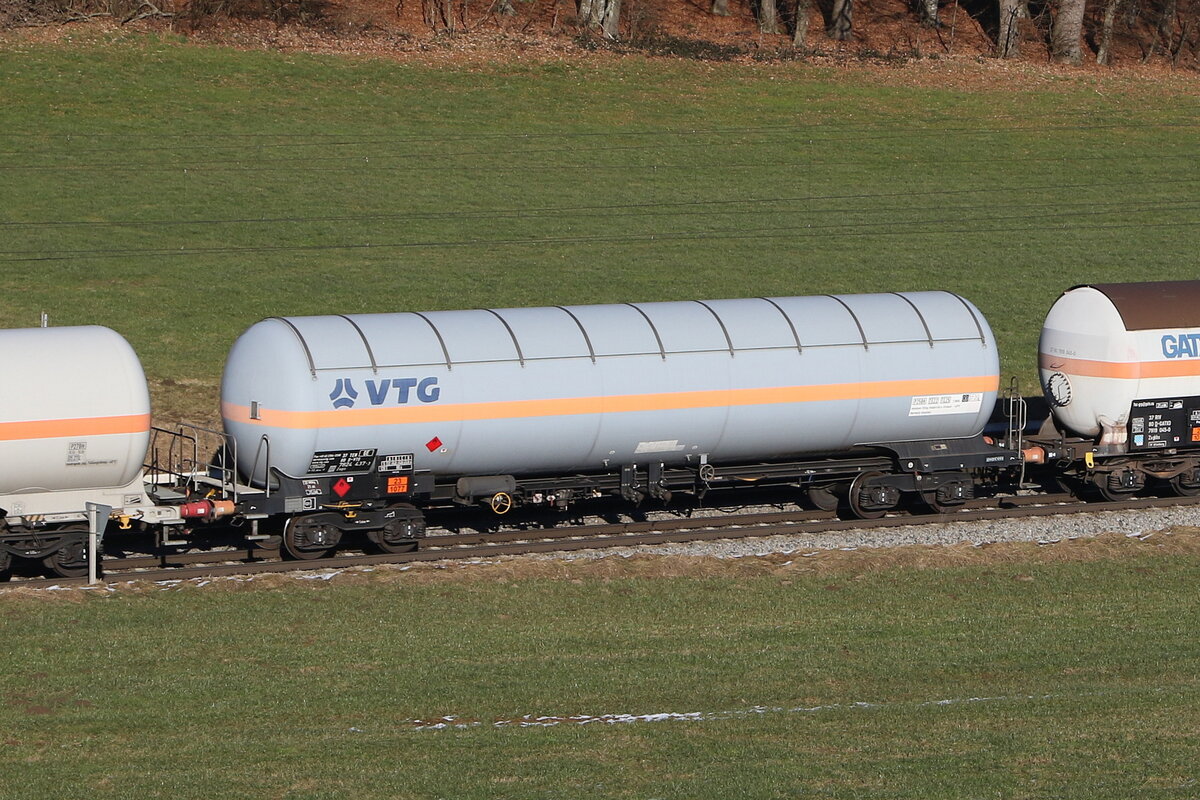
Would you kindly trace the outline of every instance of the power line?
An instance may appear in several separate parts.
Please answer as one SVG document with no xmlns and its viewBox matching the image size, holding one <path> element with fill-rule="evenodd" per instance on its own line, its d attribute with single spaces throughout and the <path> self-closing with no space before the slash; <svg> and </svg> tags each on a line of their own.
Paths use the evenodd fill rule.
<svg viewBox="0 0 1200 800">
<path fill-rule="evenodd" d="M 734 206 L 755 206 L 818 202 L 904 198 L 939 197 L 1013 192 L 1070 191 L 1118 186 L 1125 187 L 1200 183 L 1200 177 L 1139 182 L 1101 182 L 1082 184 L 1048 184 L 1019 187 L 992 187 L 971 189 L 786 196 L 752 198 L 566 206 L 551 206 L 505 209 L 385 213 L 374 214 L 174 220 L 116 220 L 104 221 L 82 220 L 14 221 L 0 222 L 0 229 L 51 227 L 126 227 L 130 228 L 196 226 L 287 224 L 326 222 L 358 222 L 392 220 L 447 220 L 518 219 L 600 212 L 613 216 L 630 216 L 649 211 L 643 216 L 675 216 L 713 213 L 734 214 L 763 213 L 760 209 L 724 210 Z M 985 205 L 955 205 L 956 210 L 994 209 L 1015 206 L 1023 207 L 1084 208 L 1113 207 L 1128 209 L 1130 201 L 1127 196 L 1120 201 L 1102 202 L 989 203 Z M 831 208 L 804 208 L 808 214 L 839 213 L 861 209 Z M 870 206 L 871 211 L 910 210 L 913 204 L 901 206 Z M 1168 208 L 1183 201 L 1163 201 L 1150 204 L 1156 208 Z M 772 213 L 791 213 L 786 211 L 772 209 Z"/>
<path fill-rule="evenodd" d="M 397 165 L 381 164 L 361 155 L 324 159 L 272 159 L 264 162 L 272 166 L 253 166 L 240 161 L 219 161 L 158 164 L 122 162 L 94 164 L 0 165 L 0 171 L 22 172 L 169 172 L 200 175 L 231 172 L 248 173 L 269 173 L 285 170 L 289 173 L 339 173 L 372 171 L 399 172 L 444 172 L 452 167 L 430 163 Z M 864 165 L 864 157 L 839 160 L 805 159 L 789 163 L 783 160 L 734 163 L 690 163 L 608 164 L 586 163 L 475 165 L 468 167 L 472 172 L 507 173 L 574 171 L 637 171 L 717 169 L 783 169 L 801 167 Z M 979 164 L 1072 163 L 1161 161 L 1182 159 L 1194 162 L 1196 155 L 1190 152 L 1175 154 L 1159 153 L 1132 155 L 1124 154 L 1102 155 L 1060 155 L 950 159 L 937 156 L 894 158 L 892 164 L 975 165 Z M 299 166 L 294 163 L 311 164 L 314 160 L 357 161 L 362 163 L 341 167 Z M 434 158 L 453 159 L 454 155 L 429 154 L 424 161 Z"/>
<path fill-rule="evenodd" d="M 1162 128 L 1196 127 L 1200 120 L 1154 122 L 1138 119 L 1114 121 L 1070 123 L 1038 126 L 980 128 L 965 126 L 940 126 L 936 123 L 901 126 L 878 124 L 839 125 L 821 121 L 772 125 L 704 128 L 669 128 L 630 130 L 556 131 L 519 131 L 464 133 L 413 136 L 354 138 L 354 134 L 314 132 L 294 133 L 221 133 L 217 135 L 222 140 L 245 139 L 284 139 L 293 141 L 258 143 L 254 147 L 341 146 L 356 146 L 364 144 L 443 144 L 447 142 L 476 141 L 566 139 L 640 137 L 726 136 L 751 133 L 792 134 L 808 130 L 833 131 L 840 133 L 882 131 L 886 137 L 947 133 L 967 135 L 986 133 L 1028 132 L 1035 133 L 1060 130 L 1156 129 Z M 75 139 L 120 138 L 132 141 L 148 138 L 158 141 L 165 139 L 194 139 L 210 135 L 203 133 L 131 133 L 93 132 L 57 134 L 52 136 L 70 142 Z M 1017 121 L 1052 118 L 1061 119 L 1068 115 L 1095 115 L 1094 111 L 1080 110 L 1071 112 L 1053 111 L 1037 114 L 994 115 L 991 119 Z M 214 147 L 210 140 L 200 144 L 159 147 L 137 147 L 139 152 L 160 150 L 205 149 Z M 1179 113 L 1179 107 L 1137 108 L 1139 116 L 1154 113 Z M 13 131 L 0 132 L 0 136 L 29 139 L 39 134 Z M 27 154 L 61 154 L 60 151 L 16 151 L 0 155 Z M 93 149 L 92 152 L 127 152 L 128 148 Z"/>
<path fill-rule="evenodd" d="M 625 138 L 676 138 L 721 137 L 721 147 L 749 146 L 761 143 L 731 140 L 727 137 L 742 135 L 790 136 L 793 140 L 802 138 L 805 144 L 845 143 L 848 134 L 856 133 L 853 140 L 858 142 L 949 135 L 958 137 L 979 135 L 1096 131 L 1122 129 L 1163 129 L 1200 127 L 1200 119 L 1184 122 L 1156 122 L 1134 121 L 1007 127 L 929 126 L 885 127 L 877 125 L 833 126 L 818 124 L 701 129 L 624 131 L 454 134 L 416 137 L 321 138 L 322 134 L 293 135 L 304 140 L 245 144 L 226 144 L 209 141 L 197 144 L 125 148 L 88 148 L 81 150 L 37 150 L 0 152 L 0 157 L 31 156 L 52 156 L 57 158 L 82 154 L 125 153 L 129 154 L 200 152 L 239 150 L 297 149 L 315 147 L 327 150 L 346 147 L 445 144 L 449 142 L 515 140 L 538 142 L 548 139 L 562 140 L 602 137 L 607 140 Z M 379 153 L 378 158 L 454 158 L 474 156 L 533 155 L 579 151 L 572 147 L 537 147 L 512 150 L 485 149 L 453 152 Z M 711 147 L 711 141 L 662 144 L 621 144 L 587 148 L 587 153 L 644 151 L 669 147 Z M 272 163 L 321 160 L 329 161 L 370 157 L 354 154 L 336 156 L 270 159 Z M 229 163 L 229 158 L 213 161 L 195 161 L 188 164 Z M 18 165 L 4 168 L 37 168 L 44 165 Z M 266 136 L 290 136 L 275 134 L 262 134 Z"/>
<path fill-rule="evenodd" d="M 1163 227 L 1184 228 L 1200 226 L 1200 220 L 1181 222 L 1122 222 L 1113 224 L 997 226 L 993 223 L 1009 223 L 1060 217 L 1100 216 L 1113 213 L 1108 211 L 1084 212 L 1046 213 L 1002 217 L 950 218 L 919 220 L 801 225 L 785 232 L 776 227 L 751 229 L 740 228 L 694 232 L 680 231 L 637 234 L 607 234 L 511 239 L 338 244 L 318 245 L 280 245 L 139 249 L 99 249 L 64 251 L 50 255 L 29 255 L 32 251 L 0 251 L 0 255 L 17 257 L 0 259 L 0 263 L 29 263 L 119 257 L 128 258 L 198 256 L 277 252 L 314 252 L 340 250 L 393 250 L 612 243 L 620 244 L 664 241 L 842 237 L 966 234 L 1044 230 L 1096 230 Z M 984 223 L 989 227 L 965 227 L 931 231 L 922 228 L 929 226 L 962 225 L 966 223 Z M 1159 210 L 1158 209 L 1122 209 L 1123 216 Z M 1175 210 L 1200 210 L 1200 205 L 1186 205 Z M 903 225 L 904 230 L 885 230 Z"/>
</svg>

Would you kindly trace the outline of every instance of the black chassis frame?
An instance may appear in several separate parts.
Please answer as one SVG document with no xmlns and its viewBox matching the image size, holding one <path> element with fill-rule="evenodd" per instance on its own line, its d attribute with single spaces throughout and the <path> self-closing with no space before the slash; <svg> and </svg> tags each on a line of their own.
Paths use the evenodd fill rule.
<svg viewBox="0 0 1200 800">
<path fill-rule="evenodd" d="M 845 488 L 859 476 L 872 472 L 871 483 L 904 492 L 928 493 L 946 485 L 974 481 L 972 474 L 994 469 L 995 474 L 1023 463 L 1020 451 L 1000 447 L 981 436 L 958 439 L 880 443 L 857 447 L 842 453 L 817 454 L 798 460 L 719 465 L 699 460 L 686 465 L 667 467 L 661 462 L 622 465 L 604 472 L 538 476 L 507 477 L 515 503 L 541 496 L 541 502 L 563 507 L 584 496 L 617 495 L 634 504 L 651 499 L 667 502 L 678 491 L 702 498 L 711 489 L 751 486 L 789 486 L 818 489 Z M 365 472 L 295 478 L 273 470 L 271 491 L 241 495 L 238 511 L 246 520 L 321 512 L 342 512 L 346 521 L 344 529 L 377 530 L 393 519 L 398 504 L 422 507 L 469 505 L 490 500 L 493 494 L 474 496 L 460 494 L 458 481 L 438 483 L 430 472 L 408 472 L 405 491 L 389 491 L 398 475 L 379 473 L 374 466 Z"/>
<path fill-rule="evenodd" d="M 1043 469 L 1049 469 L 1060 479 L 1074 480 L 1099 486 L 1109 486 L 1113 494 L 1133 494 L 1144 488 L 1147 477 L 1165 480 L 1187 473 L 1193 473 L 1194 486 L 1200 490 L 1200 444 L 1184 443 L 1172 448 L 1110 450 L 1097 444 L 1096 439 L 1073 435 L 1059 428 L 1051 416 L 1037 434 L 1025 438 L 1024 445 L 1040 447 L 1045 452 Z"/>
</svg>

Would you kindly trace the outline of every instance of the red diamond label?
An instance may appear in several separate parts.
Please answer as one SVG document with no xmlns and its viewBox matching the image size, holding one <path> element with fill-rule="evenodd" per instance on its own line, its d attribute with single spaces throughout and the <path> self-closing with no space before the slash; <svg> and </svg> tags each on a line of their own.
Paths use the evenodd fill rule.
<svg viewBox="0 0 1200 800">
<path fill-rule="evenodd" d="M 352 487 L 352 485 L 346 478 L 341 478 L 331 486 L 334 493 L 340 497 L 344 497 Z"/>
<path fill-rule="evenodd" d="M 430 452 L 434 452 L 441 447 L 443 443 L 439 438 L 435 436 L 434 438 L 427 442 L 425 446 Z"/>
</svg>

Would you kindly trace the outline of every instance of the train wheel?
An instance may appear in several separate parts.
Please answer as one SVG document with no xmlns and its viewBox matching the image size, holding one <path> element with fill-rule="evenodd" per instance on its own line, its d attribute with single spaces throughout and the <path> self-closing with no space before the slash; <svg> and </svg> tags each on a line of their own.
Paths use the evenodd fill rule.
<svg viewBox="0 0 1200 800">
<path fill-rule="evenodd" d="M 414 507 L 408 504 L 398 504 L 389 509 L 403 515 L 387 524 L 381 529 L 367 532 L 367 536 L 374 548 L 383 553 L 396 554 L 416 551 L 418 547 L 417 539 L 424 536 L 426 525 L 424 518 Z"/>
<path fill-rule="evenodd" d="M 1143 463 L 1136 459 L 1124 459 L 1110 462 L 1088 476 L 1092 497 L 1087 499 L 1097 499 L 1110 502 L 1118 502 L 1130 500 L 1133 496 L 1146 488 L 1148 475 L 1143 468 Z"/>
<path fill-rule="evenodd" d="M 88 576 L 87 542 L 86 538 L 87 530 L 86 526 L 72 526 L 61 530 L 67 536 L 58 549 L 43 559 L 43 564 L 49 572 L 57 576 L 67 578 L 75 578 Z M 83 534 L 78 536 L 70 534 Z"/>
<path fill-rule="evenodd" d="M 285 525 L 283 536 L 283 549 L 290 557 L 300 560 L 311 560 L 330 555 L 341 539 L 341 530 L 319 517 L 329 517 L 324 514 L 295 517 L 290 518 Z"/>
<path fill-rule="evenodd" d="M 1195 497 L 1200 496 L 1200 483 L 1197 483 L 1197 478 L 1200 478 L 1196 470 L 1172 477 L 1168 481 L 1171 491 L 1176 495 L 1182 497 Z"/>
<path fill-rule="evenodd" d="M 963 506 L 974 494 L 974 486 L 964 477 L 957 480 L 949 479 L 937 488 L 920 491 L 919 495 L 923 505 L 930 511 L 937 514 L 942 514 L 953 511 Z"/>
<path fill-rule="evenodd" d="M 821 487 L 809 487 L 806 491 L 807 501 L 817 509 L 823 511 L 835 511 L 838 506 L 838 498 L 829 488 Z"/>
<path fill-rule="evenodd" d="M 882 472 L 865 472 L 858 475 L 851 484 L 847 498 L 850 511 L 859 519 L 874 519 L 882 517 L 888 511 L 895 507 L 900 496 L 896 490 L 883 486 L 871 486 L 870 481 L 884 476 Z"/>
<path fill-rule="evenodd" d="M 1082 498 L 1086 493 L 1085 489 L 1086 485 L 1078 477 L 1059 474 L 1055 474 L 1047 487 L 1048 490 L 1056 490 L 1076 498 Z"/>
<path fill-rule="evenodd" d="M 1119 502 L 1131 499 L 1145 485 L 1119 490 L 1112 487 L 1108 474 L 1099 472 L 1091 481 L 1091 487 L 1094 493 L 1094 498 L 1106 502 Z"/>
<path fill-rule="evenodd" d="M 938 494 L 937 490 L 924 491 L 920 493 L 921 500 L 925 507 L 931 512 L 935 514 L 944 514 L 951 510 L 954 506 L 946 503 L 938 499 Z"/>
<path fill-rule="evenodd" d="M 1094 495 L 1094 499 L 1104 502 L 1116 502 L 1128 498 L 1130 494 L 1115 492 L 1110 489 L 1105 481 L 1094 481 L 1092 485 Z"/>
</svg>

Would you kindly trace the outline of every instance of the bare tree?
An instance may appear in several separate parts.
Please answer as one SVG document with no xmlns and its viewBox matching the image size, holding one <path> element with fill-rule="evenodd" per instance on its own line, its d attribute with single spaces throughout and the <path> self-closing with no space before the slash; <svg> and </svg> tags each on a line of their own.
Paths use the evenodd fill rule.
<svg viewBox="0 0 1200 800">
<path fill-rule="evenodd" d="M 1190 51 L 1194 59 L 1200 49 L 1200 36 L 1194 43 L 1191 38 L 1195 32 L 1200 29 L 1200 15 L 1193 6 L 1193 12 L 1190 18 L 1181 19 L 1181 31 L 1178 43 L 1173 52 L 1172 61 L 1172 66 L 1178 66 L 1185 52 Z"/>
<path fill-rule="evenodd" d="M 828 31 L 828 35 L 835 40 L 842 41 L 849 39 L 852 33 L 852 6 L 853 0 L 833 0 Z"/>
<path fill-rule="evenodd" d="M 758 14 L 759 28 L 760 32 L 766 34 L 775 34 L 779 33 L 778 26 L 778 17 L 776 4 L 776 0 L 759 0 Z"/>
<path fill-rule="evenodd" d="M 606 0 L 605 5 L 605 12 L 603 16 L 601 27 L 606 37 L 610 39 L 616 39 L 619 35 L 619 22 L 621 6 L 621 0 Z"/>
<path fill-rule="evenodd" d="M 1155 26 L 1155 34 L 1148 49 L 1143 58 L 1143 63 L 1152 58 L 1161 42 L 1167 52 L 1171 52 L 1174 27 L 1178 7 L 1177 0 L 1161 0 L 1158 17 Z"/>
<path fill-rule="evenodd" d="M 926 27 L 935 28 L 941 27 L 941 23 L 938 16 L 938 0 L 918 0 L 921 24 Z"/>
<path fill-rule="evenodd" d="M 1085 6 L 1085 0 L 1059 0 L 1057 13 L 1053 19 L 1051 35 L 1051 55 L 1056 62 L 1075 65 L 1082 64 L 1081 38 Z"/>
<path fill-rule="evenodd" d="M 451 33 L 456 32 L 457 27 L 454 0 L 422 0 L 422 12 L 425 23 L 434 31 L 445 31 Z"/>
<path fill-rule="evenodd" d="M 1111 49 L 1114 25 L 1122 0 L 1106 0 L 1101 26 L 1101 31 L 1097 53 L 1097 64 L 1108 65 L 1111 59 Z"/>
<path fill-rule="evenodd" d="M 999 22 L 997 36 L 996 53 L 999 58 L 1011 58 L 1019 55 L 1019 36 L 1018 19 L 1021 14 L 1022 4 L 1019 0 L 998 0 Z"/>
<path fill-rule="evenodd" d="M 809 24 L 809 16 L 811 5 L 811 0 L 797 0 L 796 4 L 792 44 L 795 49 L 804 49 L 807 45 L 807 36 Z"/>
<path fill-rule="evenodd" d="M 619 34 L 619 23 L 621 0 L 578 0 L 578 20 L 586 26 L 599 29 L 606 38 L 616 40 Z"/>
</svg>

